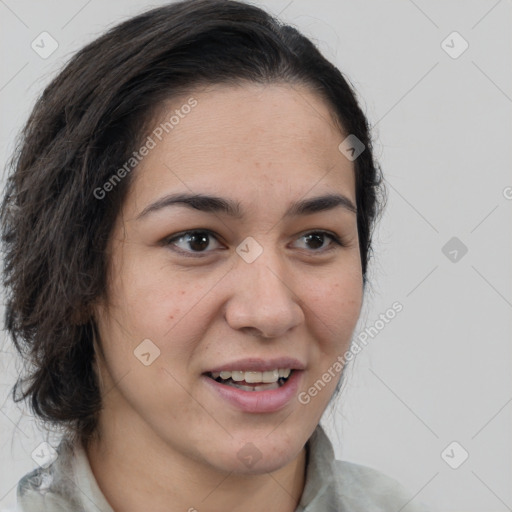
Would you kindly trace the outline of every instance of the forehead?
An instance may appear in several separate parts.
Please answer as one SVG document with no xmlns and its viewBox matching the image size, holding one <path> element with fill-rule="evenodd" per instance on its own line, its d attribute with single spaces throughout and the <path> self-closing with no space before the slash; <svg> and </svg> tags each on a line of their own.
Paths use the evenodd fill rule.
<svg viewBox="0 0 512 512">
<path fill-rule="evenodd" d="M 161 110 L 153 122 L 149 136 L 155 141 L 155 146 L 138 166 L 133 185 L 140 199 L 151 198 L 169 188 L 185 188 L 195 192 L 218 192 L 222 190 L 251 190 L 255 192 L 287 184 L 296 186 L 295 193 L 303 194 L 313 187 L 324 192 L 334 187 L 355 201 L 353 164 L 340 153 L 338 146 L 345 136 L 332 120 L 332 108 L 321 98 L 303 86 L 284 84 L 245 84 L 234 86 L 214 86 L 196 90 L 169 101 Z M 286 188 L 293 194 L 293 187 Z M 192 104 L 193 108 L 183 107 Z"/>
</svg>

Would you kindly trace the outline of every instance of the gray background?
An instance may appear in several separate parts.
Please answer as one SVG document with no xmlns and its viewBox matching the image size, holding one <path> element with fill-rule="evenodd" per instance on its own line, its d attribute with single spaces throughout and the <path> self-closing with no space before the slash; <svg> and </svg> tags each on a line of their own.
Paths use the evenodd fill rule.
<svg viewBox="0 0 512 512">
<path fill-rule="evenodd" d="M 511 323 L 512 293 L 511 264 L 512 177 L 509 171 L 512 149 L 512 74 L 511 1 L 342 0 L 279 0 L 259 2 L 314 39 L 327 57 L 336 63 L 355 85 L 374 129 L 376 154 L 382 165 L 389 188 L 389 203 L 376 237 L 376 259 L 372 266 L 373 291 L 368 295 L 356 334 L 376 321 L 396 300 L 403 304 L 403 311 L 373 338 L 351 366 L 343 394 L 324 420 L 340 458 L 372 466 L 402 481 L 410 490 L 413 501 L 420 500 L 439 511 L 497 512 L 512 510 L 512 420 Z M 76 50 L 117 22 L 161 2 L 98 0 L 50 1 L 0 0 L 2 51 L 0 86 L 0 148 L 3 164 L 13 149 L 15 136 L 44 85 Z M 12 404 L 8 395 L 18 364 L 3 333 L 0 381 L 0 510 L 14 503 L 17 479 L 36 466 L 30 454 L 46 437 L 27 412 Z M 30 46 L 42 31 L 48 31 L 60 46 L 44 61 Z M 470 46 L 459 58 L 451 58 L 440 44 L 456 30 Z M 441 250 L 455 236 L 469 251 L 452 262 Z M 454 464 L 465 449 L 470 457 L 457 469 L 452 469 L 440 455 L 452 441 L 459 443 L 448 459 Z M 448 38 L 451 53 L 462 48 L 460 39 Z"/>
</svg>

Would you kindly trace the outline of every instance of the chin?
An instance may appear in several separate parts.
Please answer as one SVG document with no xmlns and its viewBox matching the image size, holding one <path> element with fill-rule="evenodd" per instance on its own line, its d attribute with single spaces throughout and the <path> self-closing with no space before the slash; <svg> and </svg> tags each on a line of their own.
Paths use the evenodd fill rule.
<svg viewBox="0 0 512 512">
<path fill-rule="evenodd" d="M 301 436 L 293 436 L 294 442 L 288 437 L 280 436 L 272 434 L 271 436 L 240 436 L 219 447 L 215 454 L 210 462 L 223 471 L 251 475 L 263 474 L 276 471 L 291 463 L 298 455 L 305 444 L 298 441 Z"/>
</svg>

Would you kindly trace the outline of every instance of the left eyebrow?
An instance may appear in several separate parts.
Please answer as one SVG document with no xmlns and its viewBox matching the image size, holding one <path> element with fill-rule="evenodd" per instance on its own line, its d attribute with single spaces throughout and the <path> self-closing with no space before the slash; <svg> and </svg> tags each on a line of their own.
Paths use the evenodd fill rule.
<svg viewBox="0 0 512 512">
<path fill-rule="evenodd" d="M 309 215 L 319 212 L 331 210 L 340 207 L 356 215 L 357 209 L 353 202 L 349 198 L 344 195 L 338 194 L 327 194 L 329 195 L 320 196 L 309 199 L 302 200 L 292 204 L 285 214 L 285 217 L 305 215 Z"/>
<path fill-rule="evenodd" d="M 163 197 L 144 208 L 142 212 L 137 215 L 137 221 L 151 213 L 173 206 L 183 206 L 204 212 L 217 213 L 223 213 L 234 218 L 240 219 L 244 217 L 243 211 L 239 202 L 226 198 L 201 194 L 172 194 Z M 301 200 L 292 204 L 285 213 L 285 217 L 302 216 L 335 209 L 336 208 L 342 208 L 352 213 L 357 214 L 357 209 L 353 202 L 347 197 L 341 194 L 329 194 L 308 199 Z"/>
</svg>

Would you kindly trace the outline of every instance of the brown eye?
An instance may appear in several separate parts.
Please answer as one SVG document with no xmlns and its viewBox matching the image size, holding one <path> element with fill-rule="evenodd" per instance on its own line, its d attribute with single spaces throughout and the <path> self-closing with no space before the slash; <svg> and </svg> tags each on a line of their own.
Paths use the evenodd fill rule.
<svg viewBox="0 0 512 512">
<path fill-rule="evenodd" d="M 305 240 L 305 248 L 311 250 L 311 252 L 324 252 L 333 248 L 332 245 L 335 244 L 341 246 L 342 244 L 338 237 L 330 233 L 323 231 L 314 231 L 303 235 L 299 238 Z M 330 243 L 325 243 L 330 241 Z"/>
<path fill-rule="evenodd" d="M 323 234 L 315 233 L 306 236 L 305 239 L 310 248 L 314 249 L 318 249 L 322 247 L 325 241 L 325 235 Z"/>
<path fill-rule="evenodd" d="M 177 247 L 180 252 L 194 253 L 211 252 L 205 250 L 212 247 L 212 239 L 217 240 L 211 231 L 205 230 L 195 230 L 178 234 L 166 240 L 166 245 Z"/>
</svg>

